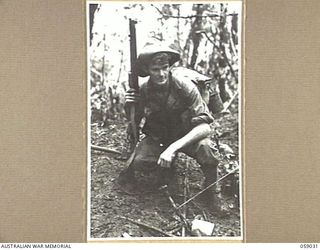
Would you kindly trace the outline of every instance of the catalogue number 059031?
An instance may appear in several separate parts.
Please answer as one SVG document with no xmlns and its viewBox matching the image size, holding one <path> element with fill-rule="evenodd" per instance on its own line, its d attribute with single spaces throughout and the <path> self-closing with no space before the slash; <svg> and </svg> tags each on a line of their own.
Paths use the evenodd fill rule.
<svg viewBox="0 0 320 250">
<path fill-rule="evenodd" d="M 305 244 L 300 244 L 300 248 L 303 249 L 317 249 L 318 248 L 318 244 L 314 243 L 303 243 Z"/>
</svg>

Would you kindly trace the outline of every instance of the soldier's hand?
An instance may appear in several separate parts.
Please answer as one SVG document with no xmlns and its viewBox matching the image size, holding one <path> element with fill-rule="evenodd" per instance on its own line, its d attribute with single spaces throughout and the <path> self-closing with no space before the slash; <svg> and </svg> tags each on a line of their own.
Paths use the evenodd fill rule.
<svg viewBox="0 0 320 250">
<path fill-rule="evenodd" d="M 125 102 L 128 103 L 138 103 L 140 100 L 140 95 L 138 91 L 134 89 L 131 88 L 126 92 L 125 97 Z"/>
<path fill-rule="evenodd" d="M 157 164 L 164 168 L 170 168 L 173 161 L 176 155 L 176 151 L 169 147 L 160 155 L 160 156 L 158 160 Z"/>
</svg>

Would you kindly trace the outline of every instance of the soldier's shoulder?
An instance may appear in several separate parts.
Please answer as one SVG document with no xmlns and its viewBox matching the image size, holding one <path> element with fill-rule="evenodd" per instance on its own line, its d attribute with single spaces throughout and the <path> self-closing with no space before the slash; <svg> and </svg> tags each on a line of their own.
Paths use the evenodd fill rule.
<svg viewBox="0 0 320 250">
<path fill-rule="evenodd" d="M 189 92 L 193 89 L 195 88 L 195 84 L 190 76 L 190 70 L 186 68 L 180 67 L 176 67 L 171 69 L 171 78 L 174 86 L 177 90 L 185 92 Z"/>
</svg>

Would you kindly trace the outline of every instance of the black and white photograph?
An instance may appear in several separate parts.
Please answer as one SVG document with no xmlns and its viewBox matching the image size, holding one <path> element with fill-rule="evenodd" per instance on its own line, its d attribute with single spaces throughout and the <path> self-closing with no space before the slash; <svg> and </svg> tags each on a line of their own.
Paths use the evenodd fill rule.
<svg viewBox="0 0 320 250">
<path fill-rule="evenodd" d="M 133 2 L 88 1 L 86 5 L 87 31 L 87 74 L 88 162 L 87 176 L 88 180 L 87 233 L 88 240 L 131 240 L 176 239 L 243 240 L 242 172 L 243 168 L 241 151 L 242 117 L 242 84 L 241 80 L 242 50 L 242 1 L 180 2 Z"/>
</svg>

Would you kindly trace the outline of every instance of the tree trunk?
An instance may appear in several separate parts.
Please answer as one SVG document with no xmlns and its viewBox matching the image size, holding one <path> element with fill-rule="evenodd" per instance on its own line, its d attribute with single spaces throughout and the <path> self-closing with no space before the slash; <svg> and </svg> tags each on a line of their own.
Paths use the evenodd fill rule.
<svg viewBox="0 0 320 250">
<path fill-rule="evenodd" d="M 109 108 L 111 115 L 111 117 L 114 118 L 115 114 L 114 100 L 114 96 L 112 88 L 109 86 L 108 90 L 109 94 L 110 104 L 110 110 Z"/>
<path fill-rule="evenodd" d="M 202 17 L 204 9 L 203 9 L 201 4 L 198 4 L 197 7 L 196 13 L 197 17 L 196 17 L 192 26 L 191 32 L 192 36 L 193 48 L 191 60 L 190 64 L 190 68 L 194 69 L 195 67 L 198 55 L 198 49 L 201 39 L 202 36 L 200 32 L 197 31 L 200 31 L 202 28 Z"/>
<path fill-rule="evenodd" d="M 220 9 L 220 13 L 219 32 L 219 36 L 220 38 L 219 43 L 219 47 L 220 55 L 218 61 L 218 65 L 220 68 L 224 68 L 228 65 L 226 63 L 224 42 L 227 40 L 226 37 L 226 28 L 225 30 L 226 22 L 226 9 L 223 4 L 221 4 Z M 220 96 L 223 102 L 225 102 L 230 98 L 226 90 L 225 83 L 226 85 L 226 77 L 225 79 L 226 74 L 220 75 L 222 74 L 219 74 L 218 79 L 218 84 L 220 92 Z"/>
<path fill-rule="evenodd" d="M 119 70 L 117 81 L 117 84 L 119 84 L 121 75 L 123 60 L 123 49 L 121 52 L 121 56 Z"/>
<path fill-rule="evenodd" d="M 90 34 L 90 47 L 92 43 L 93 35 L 92 31 L 93 25 L 94 15 L 98 7 L 98 4 L 90 4 L 89 7 L 89 11 L 90 13 L 89 18 Z"/>
</svg>

